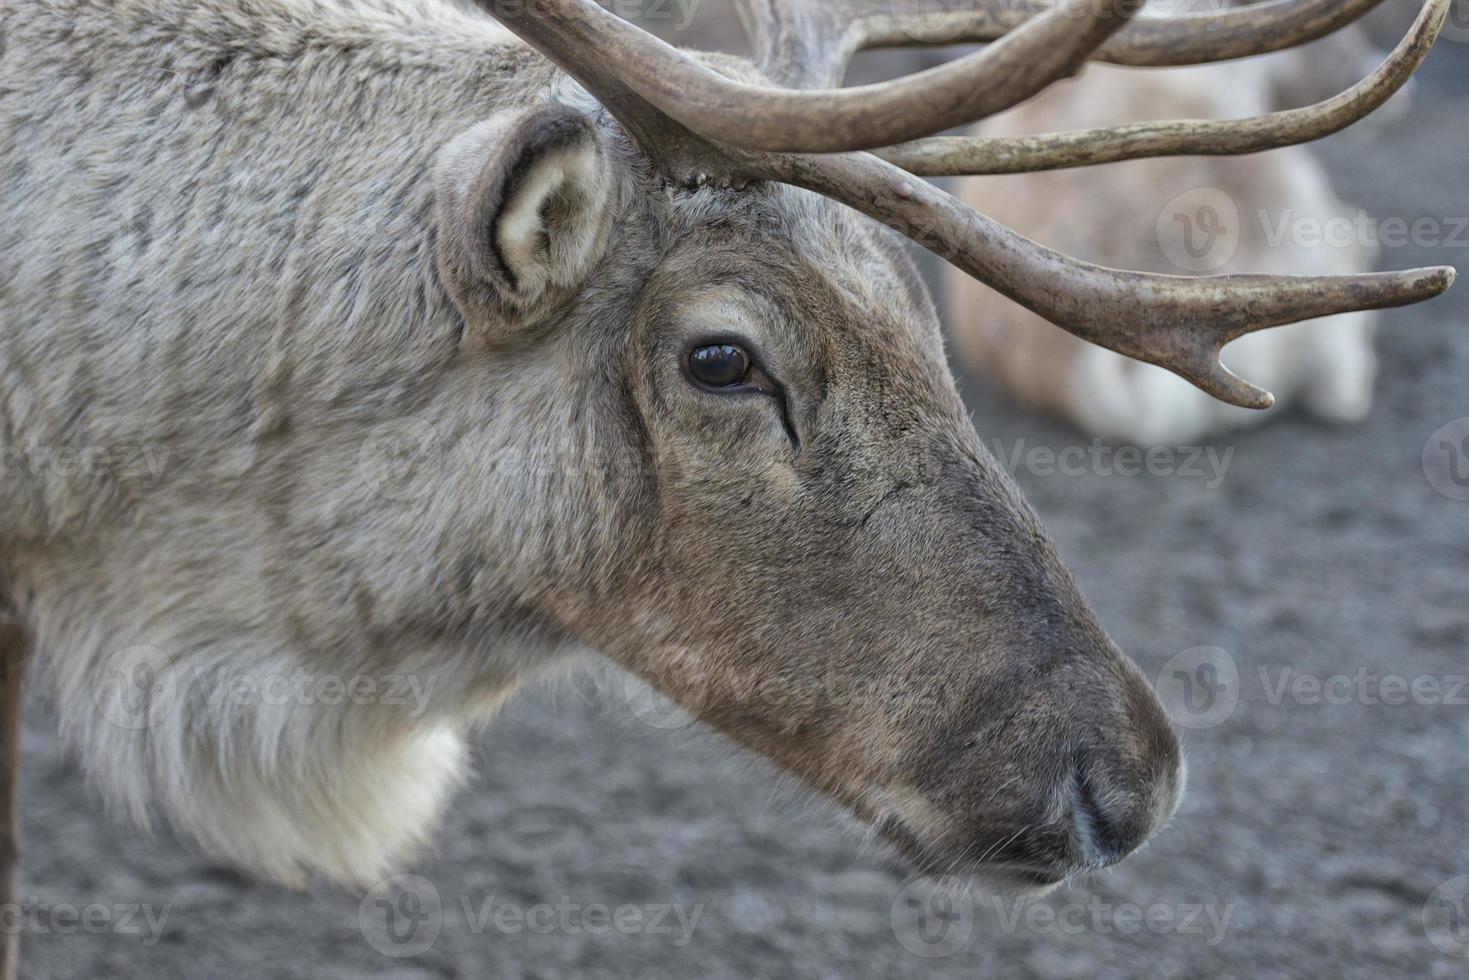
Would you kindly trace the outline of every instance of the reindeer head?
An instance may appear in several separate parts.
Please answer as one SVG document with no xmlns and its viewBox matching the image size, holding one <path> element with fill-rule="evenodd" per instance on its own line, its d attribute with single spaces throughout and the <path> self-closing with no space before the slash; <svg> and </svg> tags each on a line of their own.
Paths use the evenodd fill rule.
<svg viewBox="0 0 1469 980">
<path fill-rule="evenodd" d="M 516 555 L 542 575 L 527 591 L 561 628 L 616 659 L 715 725 L 847 804 L 926 868 L 957 866 L 1010 886 L 1043 886 L 1122 858 L 1169 817 L 1182 791 L 1180 748 L 1142 673 L 1108 640 L 1013 483 L 981 446 L 946 367 L 935 311 L 895 228 L 1081 337 L 1167 367 L 1235 404 L 1265 406 L 1270 398 L 1219 366 L 1219 347 L 1245 332 L 1317 315 L 1412 302 L 1447 288 L 1447 269 L 1335 279 L 1250 277 L 1190 280 L 1098 269 L 1045 250 L 969 210 L 911 174 L 1062 165 L 1161 153 L 1248 152 L 1319 135 L 1378 105 L 1420 62 L 1446 8 L 1435 0 L 1380 75 L 1323 108 L 1280 119 L 1056 136 L 1047 141 L 903 141 L 999 111 L 1073 71 L 1089 56 L 1152 65 L 1225 58 L 1318 37 L 1371 5 L 1288 1 L 1250 10 L 1127 24 L 1131 9 L 1070 0 L 1029 19 L 989 8 L 967 14 L 966 37 L 1001 40 L 949 66 L 872 89 L 799 91 L 767 84 L 836 85 L 856 48 L 922 38 L 927 21 L 817 1 L 748 3 L 760 64 L 676 52 L 584 0 L 544 0 L 489 10 L 577 78 L 587 91 L 494 117 L 461 135 L 439 158 L 439 270 L 466 319 L 468 342 L 508 358 L 532 348 L 548 359 L 547 391 L 577 435 L 532 476 L 523 467 L 497 494 L 527 501 L 525 520 L 557 528 Z"/>
</svg>

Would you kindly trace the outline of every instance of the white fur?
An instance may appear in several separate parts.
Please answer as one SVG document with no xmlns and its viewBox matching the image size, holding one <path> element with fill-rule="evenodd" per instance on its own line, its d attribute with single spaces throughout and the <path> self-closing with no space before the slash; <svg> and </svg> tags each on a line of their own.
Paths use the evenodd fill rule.
<svg viewBox="0 0 1469 980">
<path fill-rule="evenodd" d="M 508 207 L 499 227 L 501 250 L 521 281 L 523 293 L 539 295 L 551 284 L 566 287 L 579 281 L 597 254 L 610 185 L 600 153 L 594 145 L 587 145 L 552 155 L 540 162 Z M 549 237 L 543 210 L 552 197 L 569 192 L 586 204 L 575 212 L 585 218 Z"/>
<path fill-rule="evenodd" d="M 288 884 L 300 885 L 314 871 L 344 882 L 371 884 L 428 840 L 450 795 L 467 774 L 466 731 L 491 716 L 527 670 L 559 661 L 556 651 L 506 644 L 492 654 L 463 643 L 437 648 L 431 644 L 394 662 L 371 663 L 363 646 L 317 662 L 271 640 L 271 630 L 240 626 L 221 637 L 201 637 L 160 602 L 177 583 L 114 589 L 116 606 L 98 608 L 95 593 L 77 596 L 92 606 L 79 610 L 57 597 L 74 594 L 32 574 L 25 577 L 39 594 L 24 610 L 54 687 L 64 734 L 111 805 L 146 827 L 157 812 L 213 853 Z M 330 704 L 310 687 L 306 699 L 266 687 L 304 676 L 315 684 L 329 679 L 390 678 L 413 688 L 357 703 Z M 218 592 L 239 588 L 232 606 L 255 604 L 247 580 L 176 591 L 168 599 L 226 608 Z M 137 668 L 152 669 L 157 684 L 141 681 Z M 126 576 L 128 561 L 106 562 Z"/>
</svg>

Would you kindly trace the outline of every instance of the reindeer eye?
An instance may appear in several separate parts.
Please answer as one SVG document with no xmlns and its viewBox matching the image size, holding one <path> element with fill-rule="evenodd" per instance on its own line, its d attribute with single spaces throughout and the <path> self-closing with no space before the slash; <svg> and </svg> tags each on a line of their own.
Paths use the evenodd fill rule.
<svg viewBox="0 0 1469 980">
<path fill-rule="evenodd" d="M 746 351 L 736 346 L 725 344 L 698 347 L 690 353 L 688 360 L 689 371 L 694 380 L 705 386 L 717 388 L 730 387 L 745 383 L 749 378 L 751 371 L 751 359 Z"/>
</svg>

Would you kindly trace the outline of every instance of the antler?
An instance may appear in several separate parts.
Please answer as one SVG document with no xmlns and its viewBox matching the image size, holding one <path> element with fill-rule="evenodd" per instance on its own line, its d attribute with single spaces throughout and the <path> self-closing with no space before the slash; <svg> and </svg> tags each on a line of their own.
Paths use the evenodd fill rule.
<svg viewBox="0 0 1469 980">
<path fill-rule="evenodd" d="M 1140 67 L 1178 66 L 1213 62 L 1283 50 L 1315 40 L 1359 19 L 1384 0 L 1340 0 L 1324 3 L 1313 0 L 1271 0 L 1240 7 L 1159 17 L 1142 16 L 1092 54 L 1094 60 Z M 859 0 L 849 14 L 848 41 L 853 52 L 867 48 L 942 45 L 995 40 L 1018 27 L 1030 18 L 1055 6 L 1043 0 L 969 0 L 962 10 L 935 11 L 930 0 Z M 1118 0 L 1140 6 L 1144 0 Z"/>
<path fill-rule="evenodd" d="M 828 153 L 886 146 L 982 119 L 1019 103 L 1080 68 L 1091 52 L 1124 24 L 1130 12 L 1118 13 L 1094 0 L 1065 0 L 980 51 L 943 66 L 889 83 L 852 88 L 803 91 L 754 85 L 728 78 L 588 0 L 538 0 L 519 18 L 504 23 L 578 76 L 567 60 L 586 72 L 590 58 L 614 67 L 619 80 L 668 117 L 712 140 L 752 150 Z"/>
<path fill-rule="evenodd" d="M 818 192 L 895 228 L 970 274 L 1078 337 L 1173 371 L 1221 400 L 1247 407 L 1269 407 L 1272 396 L 1226 371 L 1218 359 L 1222 346 L 1249 332 L 1325 315 L 1410 304 L 1442 293 L 1455 276 L 1448 267 L 1343 277 L 1223 276 L 1194 278 L 1118 271 L 1067 258 L 996 223 L 914 175 L 1016 172 L 1173 154 L 1243 154 L 1313 139 L 1347 126 L 1382 104 L 1420 65 L 1444 23 L 1452 0 L 1428 0 L 1408 35 L 1378 71 L 1350 91 L 1312 107 L 1241 120 L 1186 121 L 1003 140 L 919 138 L 1005 110 L 1096 58 L 1133 65 L 1173 65 L 1219 60 L 1272 51 L 1312 40 L 1355 20 L 1381 0 L 1285 0 L 1205 14 L 1133 18 L 1142 0 L 1064 0 L 1022 8 L 1012 0 L 977 2 L 971 10 L 934 19 L 913 0 L 739 0 L 763 68 L 775 81 L 813 89 L 756 86 L 726 77 L 586 0 L 482 0 L 501 21 L 569 72 L 603 102 L 669 179 L 688 184 L 778 181 Z M 854 52 L 869 47 L 934 43 L 993 39 L 985 48 L 946 65 L 881 85 L 836 89 Z"/>
<path fill-rule="evenodd" d="M 933 137 L 875 151 L 879 157 L 919 176 L 993 175 L 1067 168 L 1146 158 L 1185 155 L 1237 155 L 1254 153 L 1324 138 L 1355 123 L 1380 107 L 1409 80 L 1426 58 L 1433 45 L 1441 18 L 1431 2 L 1421 10 L 1412 28 L 1379 68 L 1353 88 L 1312 106 L 1234 120 L 1174 120 L 1033 136 L 988 138 L 980 137 Z"/>
<path fill-rule="evenodd" d="M 821 0 L 736 0 L 748 13 L 747 25 L 767 68 L 781 63 L 763 41 L 769 35 L 777 52 L 788 36 L 820 36 L 831 40 L 822 49 L 826 71 L 814 78 L 804 78 L 800 67 L 794 74 L 773 72 L 771 78 L 805 87 L 838 84 L 848 62 L 857 51 L 878 48 L 946 45 L 997 40 L 1056 4 L 1042 0 L 969 0 L 958 10 L 934 9 L 932 0 L 848 0 L 834 3 Z M 1208 63 L 1283 50 L 1315 40 L 1359 19 L 1384 0 L 1341 0 L 1335 4 L 1310 0 L 1271 0 L 1248 7 L 1180 14 L 1164 17 L 1139 16 L 1090 55 L 1092 60 L 1139 67 L 1159 67 Z M 1126 17 L 1128 8 L 1142 7 L 1144 0 L 1117 0 L 1116 6 Z M 803 46 L 788 45 L 793 52 Z"/>
</svg>

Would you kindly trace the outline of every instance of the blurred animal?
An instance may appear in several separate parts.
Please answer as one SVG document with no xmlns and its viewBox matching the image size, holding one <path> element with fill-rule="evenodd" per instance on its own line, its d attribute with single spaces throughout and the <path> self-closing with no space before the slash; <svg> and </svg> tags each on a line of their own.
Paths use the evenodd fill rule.
<svg viewBox="0 0 1469 980">
<path fill-rule="evenodd" d="M 1327 171 L 1310 151 L 1295 146 L 1265 155 L 1242 157 L 1176 157 L 1033 174 L 963 178 L 956 193 L 978 210 L 1049 246 L 1107 265 L 1176 274 L 1251 272 L 1277 268 L 1300 274 L 1348 274 L 1369 271 L 1378 259 L 1370 220 L 1335 195 Z M 1093 346 L 1054 329 L 976 281 L 948 270 L 945 305 L 954 347 L 964 365 L 995 378 L 1025 403 L 1062 415 L 1093 435 L 1147 446 L 1196 441 L 1270 417 L 1216 401 L 1173 373 Z M 1148 71 L 1093 64 L 1078 79 L 1062 82 L 1024 105 L 975 127 L 982 136 L 1022 135 L 1170 118 L 1235 118 L 1320 101 L 1370 73 L 1385 57 L 1355 24 L 1310 46 L 1264 57 L 1215 65 Z M 1370 413 L 1376 369 L 1374 312 L 1355 312 L 1246 336 L 1225 349 L 1224 364 L 1272 389 L 1280 405 L 1298 402 L 1317 417 L 1338 422 L 1359 422 Z M 1382 125 L 1403 112 L 1408 92 L 1401 92 L 1362 126 Z"/>
</svg>

